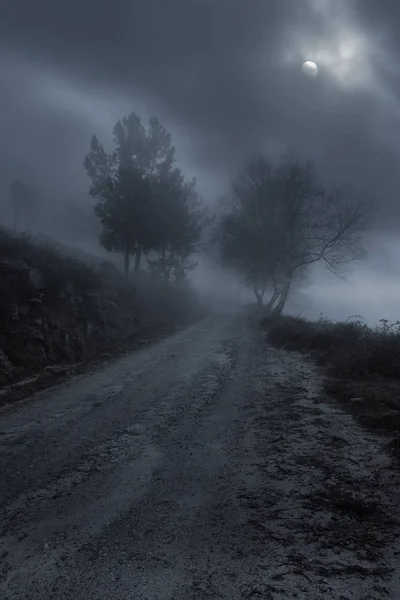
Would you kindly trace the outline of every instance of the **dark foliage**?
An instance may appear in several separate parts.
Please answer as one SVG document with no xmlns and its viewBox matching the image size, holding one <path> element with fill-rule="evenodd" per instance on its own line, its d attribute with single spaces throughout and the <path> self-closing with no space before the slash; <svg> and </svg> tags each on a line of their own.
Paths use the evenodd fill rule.
<svg viewBox="0 0 400 600">
<path fill-rule="evenodd" d="M 381 325 L 375 329 L 369 328 L 360 318 L 350 319 L 345 322 L 332 322 L 322 318 L 316 322 L 311 322 L 297 317 L 282 317 L 268 321 L 268 337 L 272 343 L 290 349 L 310 352 L 319 364 L 329 366 L 330 373 L 354 379 L 363 379 L 376 376 L 400 379 L 400 331 L 399 322 L 391 325 L 386 321 L 381 321 Z"/>
<path fill-rule="evenodd" d="M 282 316 L 274 319 L 265 319 L 262 323 L 268 333 L 268 340 L 274 345 L 290 350 L 306 352 L 319 364 L 324 367 L 326 374 L 324 388 L 326 393 L 337 400 L 365 427 L 375 432 L 389 436 L 388 449 L 396 459 L 400 462 L 400 322 L 391 324 L 386 320 L 381 320 L 380 325 L 373 329 L 367 326 L 360 317 L 351 318 L 344 322 L 333 322 L 322 318 L 317 322 L 311 322 L 298 317 Z"/>
</svg>

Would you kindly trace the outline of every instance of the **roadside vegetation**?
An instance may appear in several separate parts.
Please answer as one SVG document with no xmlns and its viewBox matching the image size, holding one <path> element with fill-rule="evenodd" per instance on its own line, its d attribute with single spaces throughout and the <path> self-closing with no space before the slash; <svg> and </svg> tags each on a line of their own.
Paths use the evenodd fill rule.
<svg viewBox="0 0 400 600">
<path fill-rule="evenodd" d="M 205 315 L 196 295 L 184 281 L 167 281 L 154 273 L 143 271 L 136 276 L 128 278 L 112 263 L 87 255 L 87 260 L 80 260 L 69 255 L 57 245 L 35 242 L 28 235 L 15 235 L 0 228 L 0 387 L 8 388 L 31 379 L 34 386 L 54 380 L 55 376 L 67 374 L 80 369 L 94 360 L 107 360 L 184 326 Z M 6 397 L 0 392 L 0 403 Z"/>
<path fill-rule="evenodd" d="M 378 433 L 390 435 L 389 448 L 400 461 L 400 322 L 390 323 L 383 319 L 377 327 L 371 329 L 360 316 L 350 317 L 346 322 L 333 322 L 322 317 L 316 322 L 293 316 L 282 316 L 273 319 L 267 318 L 262 320 L 262 324 L 266 329 L 269 341 L 274 345 L 288 350 L 304 352 L 310 355 L 326 371 L 325 391 L 344 405 L 362 424 Z"/>
<path fill-rule="evenodd" d="M 93 256 L 80 260 L 56 243 L 40 242 L 27 230 L 20 229 L 40 207 L 40 192 L 18 179 L 10 188 L 9 207 L 12 213 L 13 232 L 2 228 L 0 234 L 0 386 L 8 386 L 27 378 L 63 370 L 99 357 L 110 357 L 133 348 L 142 338 L 155 338 L 165 331 L 184 326 L 203 315 L 204 311 L 189 284 L 188 273 L 196 267 L 195 256 L 202 250 L 205 231 L 213 219 L 197 190 L 195 179 L 188 180 L 177 165 L 171 135 L 156 117 L 152 117 L 146 127 L 135 112 L 117 122 L 113 130 L 113 142 L 107 150 L 94 134 L 82 166 L 88 176 L 88 204 L 92 203 L 92 219 L 97 222 L 100 243 L 107 251 L 121 255 L 119 269 L 114 263 L 102 261 Z M 79 212 L 74 227 L 81 228 Z"/>
<path fill-rule="evenodd" d="M 186 277 L 187 272 L 196 267 L 193 256 L 201 247 L 203 230 L 211 220 L 208 209 L 196 189 L 196 179 L 187 180 L 180 168 L 176 165 L 175 152 L 171 135 L 156 117 L 151 117 L 147 130 L 138 115 L 134 112 L 117 122 L 113 130 L 114 143 L 111 152 L 107 152 L 104 146 L 94 134 L 91 140 L 89 152 L 84 159 L 84 167 L 91 181 L 90 194 L 95 202 L 94 211 L 101 223 L 100 242 L 107 251 L 122 254 L 125 276 L 129 274 L 131 258 L 134 262 L 133 270 L 136 275 L 143 265 L 143 258 L 147 256 L 146 267 L 169 282 L 171 278 L 181 281 Z"/>
<path fill-rule="evenodd" d="M 261 151 L 244 160 L 214 216 L 198 191 L 195 178 L 188 180 L 177 163 L 171 134 L 155 116 L 145 125 L 134 111 L 116 123 L 108 147 L 94 134 L 81 164 L 88 177 L 88 202 L 98 228 L 99 242 L 109 252 L 119 255 L 119 269 L 108 264 L 93 266 L 59 254 L 55 248 L 40 246 L 17 232 L 28 216 L 39 209 L 40 193 L 18 179 L 9 190 L 15 236 L 4 233 L 1 239 L 1 323 L 3 334 L 0 347 L 0 385 L 56 363 L 79 361 L 103 348 L 104 352 L 137 334 L 144 321 L 156 326 L 185 321 L 198 314 L 197 300 L 190 290 L 189 272 L 196 268 L 196 256 L 206 253 L 238 276 L 243 283 L 254 291 L 258 308 L 275 321 L 269 324 L 269 336 L 274 343 L 312 352 L 334 374 L 340 374 L 342 394 L 356 395 L 349 389 L 369 377 L 385 377 L 392 380 L 400 370 L 397 348 L 398 330 L 385 325 L 378 331 L 371 331 L 360 321 L 336 325 L 323 321 L 314 325 L 298 319 L 278 320 L 293 289 L 307 285 L 310 268 L 320 261 L 335 275 L 343 277 L 349 263 L 364 256 L 363 235 L 368 224 L 371 204 L 366 198 L 344 189 L 325 189 L 315 164 L 289 152 L 274 162 Z"/>
<path fill-rule="evenodd" d="M 351 191 L 343 189 L 326 189 L 313 162 L 289 153 L 276 162 L 271 162 L 268 156 L 261 153 L 254 156 L 245 162 L 232 184 L 230 192 L 221 200 L 221 215 L 216 228 L 218 257 L 224 266 L 238 273 L 244 282 L 254 291 L 259 309 L 276 316 L 282 314 L 290 293 L 296 287 L 305 285 L 312 264 L 321 263 L 336 276 L 343 277 L 350 262 L 364 257 L 363 234 L 368 225 L 372 204 L 370 200 Z"/>
</svg>

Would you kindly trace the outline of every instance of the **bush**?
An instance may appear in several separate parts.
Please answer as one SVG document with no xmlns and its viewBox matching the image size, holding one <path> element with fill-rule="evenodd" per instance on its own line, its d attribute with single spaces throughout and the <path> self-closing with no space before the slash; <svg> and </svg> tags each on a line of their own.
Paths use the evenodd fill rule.
<svg viewBox="0 0 400 600">
<path fill-rule="evenodd" d="M 390 324 L 385 320 L 381 320 L 380 325 L 373 329 L 368 327 L 360 316 L 351 317 L 345 322 L 334 322 L 321 318 L 316 322 L 311 322 L 299 317 L 283 316 L 267 322 L 268 336 L 269 340 L 275 345 L 289 349 L 310 352 L 319 364 L 328 366 L 331 374 L 357 379 L 363 379 L 373 376 L 400 379 L 400 322 Z"/>
<path fill-rule="evenodd" d="M 328 396 L 333 397 L 365 427 L 377 433 L 386 435 L 390 438 L 387 447 L 392 456 L 400 463 L 400 396 L 399 390 L 400 370 L 400 322 L 391 324 L 386 320 L 381 320 L 379 326 L 373 329 L 368 327 L 360 316 L 349 318 L 346 322 L 336 323 L 322 318 L 316 322 L 309 322 L 302 318 L 288 317 L 281 317 L 264 323 L 267 328 L 269 341 L 275 345 L 291 350 L 308 352 L 319 364 L 324 366 L 328 375 L 324 382 L 324 390 Z"/>
</svg>

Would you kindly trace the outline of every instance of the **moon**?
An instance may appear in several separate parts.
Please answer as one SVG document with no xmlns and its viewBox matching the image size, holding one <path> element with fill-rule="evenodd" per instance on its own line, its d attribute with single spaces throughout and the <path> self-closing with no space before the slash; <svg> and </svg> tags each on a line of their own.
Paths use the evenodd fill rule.
<svg viewBox="0 0 400 600">
<path fill-rule="evenodd" d="M 316 63 L 312 61 L 307 61 L 305 62 L 304 62 L 301 69 L 303 73 L 304 74 L 309 77 L 316 77 L 318 73 L 318 67 Z"/>
</svg>

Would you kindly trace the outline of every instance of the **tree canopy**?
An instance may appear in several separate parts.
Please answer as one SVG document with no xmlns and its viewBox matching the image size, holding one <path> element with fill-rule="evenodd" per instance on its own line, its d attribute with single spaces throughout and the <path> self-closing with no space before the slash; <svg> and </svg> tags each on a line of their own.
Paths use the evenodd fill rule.
<svg viewBox="0 0 400 600">
<path fill-rule="evenodd" d="M 182 278 L 187 269 L 192 268 L 193 264 L 190 259 L 200 240 L 203 226 L 207 221 L 208 215 L 196 190 L 196 180 L 187 182 L 179 168 L 175 166 L 175 149 L 172 144 L 171 135 L 155 117 L 151 118 L 147 130 L 143 125 L 139 116 L 133 113 L 117 122 L 114 128 L 114 150 L 108 154 L 96 136 L 92 137 L 90 150 L 83 163 L 92 182 L 90 193 L 95 200 L 95 212 L 103 226 L 99 241 L 109 251 L 121 252 L 124 257 L 124 270 L 128 274 L 130 256 L 135 256 L 135 272 L 139 271 L 142 255 L 151 253 L 156 256 L 148 261 L 152 269 L 167 279 L 176 275 Z"/>
<path fill-rule="evenodd" d="M 291 286 L 305 277 L 309 266 L 321 260 L 330 271 L 342 277 L 347 263 L 363 256 L 361 237 L 366 225 L 369 206 L 364 199 L 340 190 L 328 191 L 322 186 L 312 162 L 302 160 L 293 154 L 287 154 L 278 164 L 272 164 L 265 155 L 259 154 L 246 161 L 233 183 L 231 192 L 224 200 L 225 211 L 218 225 L 218 242 L 220 257 L 225 265 L 235 269 L 253 287 L 259 307 L 263 304 L 263 298 L 266 290 L 271 289 L 267 310 L 276 313 L 283 311 Z"/>
</svg>

